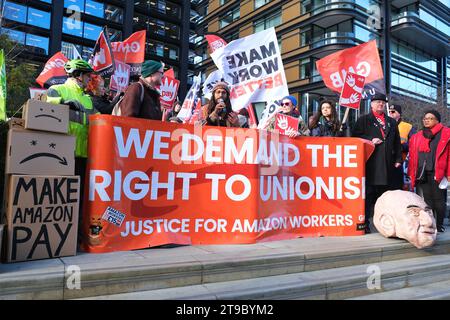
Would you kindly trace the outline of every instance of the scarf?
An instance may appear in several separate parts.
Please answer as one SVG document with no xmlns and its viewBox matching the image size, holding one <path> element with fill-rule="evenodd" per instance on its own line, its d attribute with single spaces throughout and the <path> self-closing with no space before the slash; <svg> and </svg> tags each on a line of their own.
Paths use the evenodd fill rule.
<svg viewBox="0 0 450 320">
<path fill-rule="evenodd" d="M 385 115 L 384 113 L 380 114 L 373 112 L 373 114 L 378 122 L 381 126 L 380 130 L 382 135 L 383 139 L 385 138 L 385 132 L 386 128 Z"/>
<path fill-rule="evenodd" d="M 418 136 L 419 152 L 422 152 L 427 153 L 431 152 L 430 145 L 432 139 L 440 132 L 443 127 L 443 126 L 440 122 L 431 129 L 429 128 L 424 128 L 420 133 Z"/>
</svg>

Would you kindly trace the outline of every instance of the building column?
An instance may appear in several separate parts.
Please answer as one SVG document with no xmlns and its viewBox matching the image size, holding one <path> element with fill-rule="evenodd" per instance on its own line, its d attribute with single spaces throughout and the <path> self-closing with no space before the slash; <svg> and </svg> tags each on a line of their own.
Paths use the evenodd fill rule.
<svg viewBox="0 0 450 320">
<path fill-rule="evenodd" d="M 181 26 L 180 53 L 179 57 L 180 65 L 179 73 L 178 77 L 180 81 L 179 95 L 180 101 L 183 101 L 187 92 L 188 71 L 189 51 L 189 44 L 190 22 L 190 10 L 191 8 L 189 0 L 183 0 L 182 11 Z"/>
<path fill-rule="evenodd" d="M 391 22 L 391 12 L 390 1 L 384 0 L 382 6 L 382 10 L 383 14 L 382 14 L 384 26 L 383 27 L 382 39 L 383 55 L 383 68 L 386 90 L 386 94 L 390 96 L 391 90 L 391 48 L 390 50 L 391 36 L 390 28 Z"/>
<path fill-rule="evenodd" d="M 448 87 L 447 80 L 448 75 L 447 72 L 447 68 L 448 58 L 446 57 L 442 57 L 439 62 L 438 67 L 440 71 L 441 74 L 440 83 L 441 92 L 439 92 L 440 96 L 441 99 L 442 97 L 442 103 L 445 108 L 447 105 L 447 91 Z"/>
<path fill-rule="evenodd" d="M 63 23 L 64 5 L 64 1 L 53 1 L 52 5 L 51 20 L 50 37 L 50 41 L 49 56 L 53 56 L 57 52 L 61 51 L 62 33 Z"/>
<path fill-rule="evenodd" d="M 121 40 L 124 40 L 130 36 L 133 32 L 133 27 L 134 7 L 134 1 L 124 1 L 125 4 L 124 9 L 124 15 L 123 19 L 124 19 L 122 34 L 123 32 L 123 39 Z"/>
</svg>

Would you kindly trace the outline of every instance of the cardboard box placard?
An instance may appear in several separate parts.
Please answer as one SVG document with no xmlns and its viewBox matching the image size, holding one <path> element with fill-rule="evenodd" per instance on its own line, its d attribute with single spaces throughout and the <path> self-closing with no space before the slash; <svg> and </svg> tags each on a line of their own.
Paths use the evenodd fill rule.
<svg viewBox="0 0 450 320">
<path fill-rule="evenodd" d="M 61 133 L 68 133 L 69 117 L 69 106 L 52 104 L 37 100 L 30 99 L 25 104 L 22 118 L 25 120 L 25 129 L 29 129 L 38 130 Z"/>
<path fill-rule="evenodd" d="M 17 128 L 20 129 L 24 129 L 25 125 L 25 120 L 21 118 L 10 118 L 8 121 L 8 125 L 9 129 Z"/>
<path fill-rule="evenodd" d="M 35 176 L 11 175 L 8 189 L 7 210 L 7 248 L 6 261 L 11 262 L 16 262 L 75 255 L 77 247 L 79 192 L 79 176 L 53 176 L 49 177 Z"/>
<path fill-rule="evenodd" d="M 75 136 L 26 130 L 14 129 L 10 129 L 8 133 L 8 142 L 6 162 L 6 174 L 13 174 L 48 175 L 74 175 L 75 163 Z"/>
</svg>

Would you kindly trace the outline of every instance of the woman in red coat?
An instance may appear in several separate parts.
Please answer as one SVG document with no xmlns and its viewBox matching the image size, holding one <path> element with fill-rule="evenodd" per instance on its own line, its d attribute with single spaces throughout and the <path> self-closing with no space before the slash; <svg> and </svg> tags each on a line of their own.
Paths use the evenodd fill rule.
<svg viewBox="0 0 450 320">
<path fill-rule="evenodd" d="M 409 153 L 410 157 L 408 173 L 411 179 L 412 187 L 416 187 L 417 194 L 423 197 L 425 201 L 433 210 L 436 216 L 437 229 L 439 233 L 445 231 L 443 225 L 446 208 L 446 191 L 450 174 L 450 129 L 441 124 L 441 116 L 436 110 L 430 110 L 425 112 L 423 119 L 424 128 L 416 134 L 411 137 Z"/>
</svg>

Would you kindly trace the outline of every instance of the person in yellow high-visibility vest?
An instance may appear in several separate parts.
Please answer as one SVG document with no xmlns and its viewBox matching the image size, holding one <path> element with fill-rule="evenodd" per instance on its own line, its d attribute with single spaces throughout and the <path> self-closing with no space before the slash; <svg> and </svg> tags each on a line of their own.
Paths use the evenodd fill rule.
<svg viewBox="0 0 450 320">
<path fill-rule="evenodd" d="M 416 133 L 416 130 L 411 123 L 406 122 L 401 118 L 402 112 L 402 106 L 397 104 L 393 104 L 388 107 L 389 111 L 389 116 L 397 121 L 400 136 L 402 151 L 402 158 L 404 165 L 404 167 L 397 168 L 395 171 L 395 176 L 393 179 L 393 189 L 409 189 L 405 182 L 405 173 L 407 169 L 407 158 L 409 150 L 409 140 L 412 135 Z"/>
<path fill-rule="evenodd" d="M 88 143 L 89 115 L 100 113 L 94 107 L 90 95 L 86 94 L 85 90 L 90 80 L 90 76 L 94 71 L 90 65 L 86 61 L 79 59 L 75 59 L 67 62 L 64 66 L 68 78 L 64 84 L 56 85 L 51 86 L 47 91 L 47 96 L 46 100 L 48 103 L 69 105 L 70 109 L 69 114 L 69 134 L 76 136 L 75 157 L 75 175 L 80 175 L 80 220 L 82 217 L 82 211 L 84 187 L 84 182 L 88 152 Z"/>
</svg>

